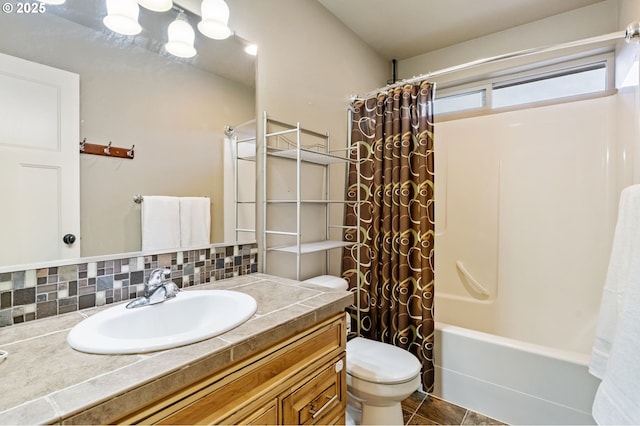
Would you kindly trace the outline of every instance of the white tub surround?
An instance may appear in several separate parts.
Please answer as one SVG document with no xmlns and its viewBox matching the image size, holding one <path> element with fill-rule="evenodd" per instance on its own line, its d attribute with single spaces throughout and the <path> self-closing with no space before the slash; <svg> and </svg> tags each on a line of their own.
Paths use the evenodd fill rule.
<svg viewBox="0 0 640 426">
<path fill-rule="evenodd" d="M 617 201 L 631 159 L 625 156 L 623 118 L 632 123 L 621 94 L 526 108 L 438 123 L 436 127 L 436 182 L 436 322 L 441 324 L 437 331 L 437 396 L 508 423 L 525 424 L 592 424 L 591 409 L 597 383 L 587 370 L 615 224 Z"/>
<path fill-rule="evenodd" d="M 545 346 L 588 354 L 591 349 L 611 245 L 620 188 L 616 173 L 622 166 L 616 134 L 616 115 L 618 108 L 616 95 L 592 99 L 537 107 L 445 122 L 437 123 L 436 202 L 436 321 Z"/>
</svg>

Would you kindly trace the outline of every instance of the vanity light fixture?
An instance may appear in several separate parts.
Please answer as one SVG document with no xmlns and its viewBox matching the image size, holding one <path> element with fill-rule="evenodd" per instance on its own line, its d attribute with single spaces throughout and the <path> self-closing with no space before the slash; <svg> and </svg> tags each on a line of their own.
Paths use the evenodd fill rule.
<svg viewBox="0 0 640 426">
<path fill-rule="evenodd" d="M 182 58 L 189 58 L 195 56 L 197 52 L 194 46 L 195 33 L 184 11 L 174 6 L 173 0 L 106 0 L 107 16 L 104 17 L 103 22 L 108 28 L 115 32 L 126 35 L 135 35 L 140 33 L 142 29 L 138 21 L 140 6 L 152 11 L 163 12 L 173 9 L 180 11 L 177 17 L 168 27 L 168 41 L 165 45 L 165 49 L 175 56 Z M 230 13 L 229 8 L 225 0 L 202 0 L 201 7 L 202 20 L 198 24 L 199 31 L 204 35 L 212 39 L 221 40 L 228 38 L 232 33 L 228 26 L 228 22 Z M 254 45 L 250 45 L 245 48 L 246 53 L 255 56 L 258 48 Z M 65 0 L 40 0 L 44 3 L 59 4 L 64 3 Z"/>
<path fill-rule="evenodd" d="M 38 0 L 42 3 L 53 5 L 60 5 L 66 2 L 64 1 L 66 0 Z"/>
<path fill-rule="evenodd" d="M 107 12 L 107 16 L 103 18 L 103 23 L 110 29 L 115 32 L 125 35 L 135 35 L 140 33 L 142 29 L 138 22 L 139 6 L 136 0 L 106 0 Z"/>
<path fill-rule="evenodd" d="M 164 45 L 167 51 L 175 56 L 182 58 L 189 58 L 196 55 L 196 49 L 194 48 L 195 32 L 188 22 L 187 17 L 184 12 L 180 12 L 175 20 L 168 26 L 168 42 Z"/>
<path fill-rule="evenodd" d="M 224 0 L 202 0 L 201 7 L 201 13 L 202 19 L 198 24 L 198 28 L 201 33 L 209 38 L 221 40 L 227 38 L 231 35 L 231 31 L 228 26 L 229 12 L 228 6 Z"/>
<path fill-rule="evenodd" d="M 158 12 L 162 12 L 169 11 L 173 6 L 173 0 L 137 0 L 137 3 L 141 6 L 149 10 Z"/>
</svg>

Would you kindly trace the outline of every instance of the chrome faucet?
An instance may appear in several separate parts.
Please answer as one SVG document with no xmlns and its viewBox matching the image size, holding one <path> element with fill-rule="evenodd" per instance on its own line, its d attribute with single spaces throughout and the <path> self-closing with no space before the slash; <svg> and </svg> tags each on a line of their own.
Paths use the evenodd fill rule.
<svg viewBox="0 0 640 426">
<path fill-rule="evenodd" d="M 168 279 L 172 270 L 168 269 L 154 269 L 149 276 L 144 286 L 144 291 L 143 296 L 137 298 L 128 303 L 125 307 L 128 309 L 151 305 L 163 302 L 168 299 L 175 297 L 179 291 L 178 286 Z"/>
</svg>

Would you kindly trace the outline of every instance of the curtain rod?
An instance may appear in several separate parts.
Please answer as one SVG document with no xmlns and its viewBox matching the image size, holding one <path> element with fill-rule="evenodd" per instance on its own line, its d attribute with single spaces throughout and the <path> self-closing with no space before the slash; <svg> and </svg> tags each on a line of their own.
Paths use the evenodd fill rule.
<svg viewBox="0 0 640 426">
<path fill-rule="evenodd" d="M 637 42 L 640 37 L 640 23 L 636 22 L 629 25 L 625 31 L 620 31 L 575 41 L 548 46 L 527 49 L 480 59 L 430 72 L 394 83 L 371 91 L 361 96 L 356 95 L 351 97 L 351 101 L 358 100 L 364 100 L 381 92 L 384 92 L 407 84 L 411 84 L 423 80 L 475 67 L 476 66 L 529 55 L 548 52 L 613 40 L 620 38 L 624 38 L 627 42 L 633 41 Z"/>
</svg>

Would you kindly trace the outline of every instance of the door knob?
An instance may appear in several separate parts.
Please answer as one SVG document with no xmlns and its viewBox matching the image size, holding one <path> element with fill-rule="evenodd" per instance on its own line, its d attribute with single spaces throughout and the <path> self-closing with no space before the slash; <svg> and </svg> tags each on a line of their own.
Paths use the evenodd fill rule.
<svg viewBox="0 0 640 426">
<path fill-rule="evenodd" d="M 75 235 L 71 234 L 67 234 L 63 236 L 63 242 L 68 245 L 70 245 L 74 243 L 76 239 Z"/>
</svg>

